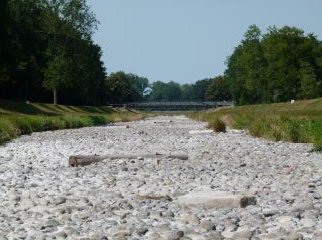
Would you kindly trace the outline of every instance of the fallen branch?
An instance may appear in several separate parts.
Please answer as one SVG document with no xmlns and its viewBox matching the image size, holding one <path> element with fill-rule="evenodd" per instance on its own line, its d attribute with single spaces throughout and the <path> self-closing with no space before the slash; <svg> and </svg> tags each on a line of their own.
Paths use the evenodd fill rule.
<svg viewBox="0 0 322 240">
<path fill-rule="evenodd" d="M 139 200 L 160 200 L 169 201 L 173 201 L 173 199 L 169 196 L 168 195 L 162 196 L 145 195 L 144 195 L 138 195 L 137 198 Z"/>
<path fill-rule="evenodd" d="M 200 134 L 213 133 L 213 130 L 205 129 L 207 130 L 191 130 L 190 129 L 189 134 Z"/>
<path fill-rule="evenodd" d="M 80 155 L 70 156 L 69 159 L 69 166 L 72 167 L 84 166 L 89 165 L 93 163 L 101 162 L 104 160 L 108 159 L 112 160 L 117 159 L 136 159 L 141 157 L 144 158 L 158 158 L 162 157 L 169 158 L 174 158 L 182 160 L 188 160 L 188 155 L 182 154 L 172 154 L 168 155 L 160 154 L 146 154 L 144 155 L 107 155 L 103 156 L 95 155 Z"/>
</svg>

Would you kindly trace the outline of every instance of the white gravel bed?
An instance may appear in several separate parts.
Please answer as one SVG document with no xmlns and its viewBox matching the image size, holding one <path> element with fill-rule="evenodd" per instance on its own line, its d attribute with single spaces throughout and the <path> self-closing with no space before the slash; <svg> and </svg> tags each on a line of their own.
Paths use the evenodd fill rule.
<svg viewBox="0 0 322 240">
<path fill-rule="evenodd" d="M 23 136 L 0 147 L 0 239 L 133 239 L 165 240 L 260 239 L 322 239 L 322 167 L 322 154 L 309 152 L 311 145 L 269 141 L 249 136 L 242 131 L 229 131 L 225 133 L 211 133 L 203 130 L 198 134 L 189 134 L 190 131 L 206 129 L 206 124 L 190 120 L 184 117 L 159 117 L 144 120 L 98 127 L 67 130 L 50 131 Z M 255 197 L 257 204 L 244 207 L 220 207 L 184 209 L 178 205 L 178 198 L 197 191 L 210 192 L 223 191 L 233 194 L 241 194 Z M 135 154 L 188 154 L 190 160 L 168 159 L 134 159 L 104 160 L 104 162 L 76 168 L 68 167 L 68 156 L 80 154 L 116 155 Z"/>
</svg>

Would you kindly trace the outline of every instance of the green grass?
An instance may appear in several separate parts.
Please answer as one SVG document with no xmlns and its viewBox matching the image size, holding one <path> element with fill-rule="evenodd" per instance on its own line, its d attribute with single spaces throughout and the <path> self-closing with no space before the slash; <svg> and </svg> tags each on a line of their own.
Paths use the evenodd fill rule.
<svg viewBox="0 0 322 240">
<path fill-rule="evenodd" d="M 24 134 L 29 134 L 33 132 L 84 127 L 102 125 L 114 122 L 122 122 L 142 119 L 149 115 L 146 113 L 133 111 L 124 108 L 116 109 L 108 107 L 72 106 L 45 104 L 29 104 L 21 102 L 16 102 L 4 100 L 0 100 L 0 144 L 2 144 Z"/>
<path fill-rule="evenodd" d="M 252 136 L 265 138 L 277 141 L 284 140 L 282 141 L 309 143 L 313 143 L 315 150 L 322 151 L 322 98 L 312 100 L 298 101 L 294 104 L 286 103 L 269 104 L 249 105 L 219 109 L 216 111 L 208 111 L 187 113 L 187 116 L 194 119 L 211 123 L 215 119 L 222 119 L 226 124 L 232 128 L 242 129 L 246 129 Z"/>
</svg>

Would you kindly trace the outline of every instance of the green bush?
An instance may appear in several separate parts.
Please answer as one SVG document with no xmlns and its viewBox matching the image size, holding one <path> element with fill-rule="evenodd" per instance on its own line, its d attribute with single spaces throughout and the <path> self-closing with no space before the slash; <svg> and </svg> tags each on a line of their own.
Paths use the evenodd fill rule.
<svg viewBox="0 0 322 240">
<path fill-rule="evenodd" d="M 322 151 L 322 122 L 320 121 L 314 121 L 312 124 L 311 130 L 312 136 L 312 141 L 314 146 L 314 150 L 318 151 Z"/>
<path fill-rule="evenodd" d="M 214 120 L 209 123 L 210 128 L 211 128 L 216 132 L 226 132 L 226 125 L 224 121 L 223 121 L 219 118 L 215 118 Z"/>
<path fill-rule="evenodd" d="M 2 143 L 10 140 L 14 138 L 19 134 L 16 129 L 11 122 L 5 119 L 0 121 L 0 143 Z"/>
<path fill-rule="evenodd" d="M 300 132 L 300 122 L 297 120 L 290 120 L 286 122 L 287 126 L 286 127 L 287 135 L 290 141 L 293 142 L 300 142 L 301 137 Z"/>
</svg>

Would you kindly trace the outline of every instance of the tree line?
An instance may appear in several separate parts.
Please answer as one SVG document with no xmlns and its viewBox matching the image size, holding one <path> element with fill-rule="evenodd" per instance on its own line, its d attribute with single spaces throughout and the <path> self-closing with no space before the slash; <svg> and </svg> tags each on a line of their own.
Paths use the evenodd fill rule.
<svg viewBox="0 0 322 240">
<path fill-rule="evenodd" d="M 209 101 L 232 100 L 239 105 L 261 103 L 267 103 L 289 101 L 293 99 L 310 99 L 322 96 L 322 42 L 318 40 L 314 34 L 309 34 L 305 35 L 303 30 L 295 27 L 285 26 L 281 28 L 274 27 L 269 27 L 266 33 L 262 34 L 259 28 L 255 25 L 251 25 L 246 32 L 242 41 L 234 50 L 231 56 L 228 57 L 226 63 L 227 67 L 223 75 L 210 79 L 200 80 L 193 84 L 186 84 L 182 85 L 172 82 L 167 84 L 160 82 L 153 83 L 152 86 L 153 91 L 150 98 L 152 100 L 179 101 Z"/>
<path fill-rule="evenodd" d="M 198 81 L 194 84 L 188 84 L 180 85 L 174 82 L 164 83 L 160 81 L 150 84 L 148 79 L 131 73 L 118 72 L 107 74 L 104 65 L 101 60 L 102 52 L 101 48 L 93 42 L 92 35 L 97 28 L 98 22 L 94 14 L 84 0 L 5 0 L 0 2 L 0 33 L 1 37 L 0 52 L 0 98 L 22 101 L 28 100 L 35 102 L 49 102 L 65 104 L 86 105 L 104 105 L 108 103 L 120 103 L 138 101 L 203 101 L 211 98 L 209 91 L 205 96 L 207 86 L 211 83 L 213 79 L 206 79 Z M 143 90 L 150 86 L 153 91 L 150 95 L 143 95 Z M 218 93 L 219 98 L 223 93 Z M 213 83 L 213 88 L 217 85 Z M 223 82 L 219 79 L 218 83 Z"/>
<path fill-rule="evenodd" d="M 322 44 L 313 33 L 305 35 L 303 30 L 293 27 L 286 26 L 281 28 L 274 27 L 269 27 L 266 34 L 262 34 L 259 28 L 255 25 L 251 25 L 244 35 L 244 38 L 234 51 L 227 61 L 227 69 L 225 72 L 224 77 L 229 87 L 229 91 L 234 101 L 238 104 L 268 103 L 286 101 L 293 99 L 307 99 L 319 97 L 322 93 Z"/>
<path fill-rule="evenodd" d="M 319 97 L 322 93 L 322 44 L 313 33 L 305 35 L 302 29 L 287 26 L 280 28 L 270 27 L 264 35 L 256 25 L 251 25 L 245 34 L 244 38 L 227 59 L 227 68 L 223 75 L 196 81 L 192 84 L 181 84 L 171 81 L 167 83 L 160 81 L 150 83 L 147 78 L 130 73 L 118 72 L 108 74 L 101 59 L 103 50 L 93 42 L 92 36 L 97 28 L 98 22 L 94 14 L 84 0 L 5 0 L 0 2 L 0 98 L 38 102 L 51 102 L 64 104 L 85 105 L 104 105 L 108 103 L 117 103 L 147 101 L 209 101 L 232 100 L 238 104 L 266 103 Z M 143 94 L 147 86 L 153 90 L 150 94 Z"/>
<path fill-rule="evenodd" d="M 218 76 L 218 77 L 199 80 L 192 84 L 181 84 L 171 81 L 169 83 L 165 83 L 160 81 L 155 82 L 151 84 L 152 92 L 146 99 L 149 101 L 195 101 L 199 102 L 206 101 L 217 101 L 230 100 L 231 98 L 228 88 L 227 83 L 222 76 Z"/>
<path fill-rule="evenodd" d="M 102 53 L 100 47 L 92 42 L 92 35 L 96 28 L 98 23 L 93 13 L 86 4 L 85 0 L 5 0 L 1 2 L 0 27 L 1 43 L 0 52 L 0 78 L 1 98 L 20 100 L 28 100 L 38 102 L 49 102 L 54 98 L 55 104 L 58 97 L 62 103 L 88 104 L 101 104 L 104 96 L 105 69 L 101 60 Z"/>
</svg>

